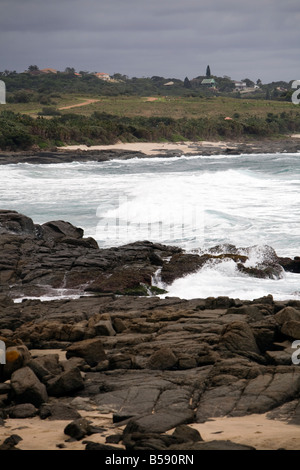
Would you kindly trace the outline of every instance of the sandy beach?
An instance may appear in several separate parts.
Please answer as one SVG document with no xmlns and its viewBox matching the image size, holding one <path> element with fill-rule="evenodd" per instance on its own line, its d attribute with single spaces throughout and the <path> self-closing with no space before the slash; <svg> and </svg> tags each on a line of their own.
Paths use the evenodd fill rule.
<svg viewBox="0 0 300 470">
<path fill-rule="evenodd" d="M 235 443 L 253 446 L 258 450 L 276 450 L 280 449 L 291 450 L 299 450 L 300 427 L 276 420 L 271 420 L 267 418 L 266 414 L 260 415 L 253 414 L 245 417 L 223 418 L 213 419 L 201 424 L 192 424 L 191 427 L 199 431 L 204 441 L 223 440 L 230 440 Z M 85 450 L 85 440 L 104 444 L 107 436 L 123 432 L 124 426 L 119 427 L 113 424 L 111 414 L 104 415 L 96 411 L 92 412 L 81 411 L 82 417 L 92 421 L 94 426 L 103 427 L 103 432 L 99 434 L 93 434 L 80 441 L 67 442 L 69 437 L 64 433 L 64 429 L 69 422 L 60 420 L 42 420 L 38 417 L 27 419 L 7 419 L 4 428 L 0 428 L 0 443 L 12 434 L 18 434 L 22 439 L 17 447 L 23 450 L 58 450 L 58 445 L 64 450 Z M 170 430 L 167 434 L 171 434 L 175 430 Z M 125 448 L 121 444 L 119 448 Z"/>
<path fill-rule="evenodd" d="M 172 151 L 178 151 L 184 153 L 196 153 L 202 147 L 207 147 L 225 149 L 229 146 L 233 146 L 227 142 L 218 142 L 202 141 L 200 142 L 192 142 L 170 143 L 141 142 L 133 143 L 119 143 L 112 145 L 102 145 L 96 146 L 76 145 L 66 146 L 61 149 L 63 150 L 74 151 L 78 150 L 85 151 L 96 151 L 94 150 L 103 151 L 117 150 L 141 152 L 149 156 L 166 153 Z M 233 145 L 239 145 L 237 142 Z"/>
</svg>

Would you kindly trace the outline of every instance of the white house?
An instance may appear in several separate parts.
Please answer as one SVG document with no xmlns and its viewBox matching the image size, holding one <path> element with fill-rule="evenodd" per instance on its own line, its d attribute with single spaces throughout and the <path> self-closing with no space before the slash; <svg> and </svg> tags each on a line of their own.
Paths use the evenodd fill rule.
<svg viewBox="0 0 300 470">
<path fill-rule="evenodd" d="M 235 88 L 238 90 L 242 90 L 246 88 L 247 86 L 245 82 L 239 81 L 234 81 Z"/>
<path fill-rule="evenodd" d="M 111 79 L 110 75 L 106 73 L 94 73 L 95 76 L 100 79 L 106 81 L 110 81 Z"/>
</svg>

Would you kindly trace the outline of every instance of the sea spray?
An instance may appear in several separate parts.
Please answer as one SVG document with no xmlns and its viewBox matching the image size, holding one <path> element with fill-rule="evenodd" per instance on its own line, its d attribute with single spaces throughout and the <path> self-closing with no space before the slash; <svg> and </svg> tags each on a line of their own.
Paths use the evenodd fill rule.
<svg viewBox="0 0 300 470">
<path fill-rule="evenodd" d="M 100 248 L 124 245 L 130 241 L 147 240 L 181 247 L 186 250 L 206 250 L 215 245 L 233 244 L 239 247 L 263 246 L 267 245 L 273 248 L 279 256 L 290 257 L 299 256 L 300 236 L 300 154 L 286 154 L 230 155 L 135 159 L 118 161 L 35 165 L 24 164 L 6 165 L 1 168 L 1 179 L 5 184 L 0 185 L 0 202 L 3 209 L 16 210 L 34 219 L 36 223 L 42 224 L 51 220 L 64 220 L 84 229 L 85 235 L 96 239 Z M 168 286 L 169 295 L 176 295 L 184 297 L 227 294 L 233 297 L 251 298 L 272 292 L 275 298 L 299 298 L 298 282 L 292 273 L 283 273 L 282 279 L 254 279 L 238 271 L 233 263 L 225 261 L 214 265 L 209 265 L 203 270 Z M 251 267 L 255 262 L 252 255 L 245 267 Z M 127 202 L 120 205 L 120 198 Z"/>
</svg>

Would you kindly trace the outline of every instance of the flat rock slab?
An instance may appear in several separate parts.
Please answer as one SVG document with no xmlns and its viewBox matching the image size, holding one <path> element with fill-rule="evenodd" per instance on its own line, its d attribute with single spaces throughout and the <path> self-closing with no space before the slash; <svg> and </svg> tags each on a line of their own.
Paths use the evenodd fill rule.
<svg viewBox="0 0 300 470">
<path fill-rule="evenodd" d="M 178 410 L 167 410 L 161 412 L 148 415 L 137 419 L 133 419 L 128 423 L 127 427 L 124 432 L 126 433 L 135 432 L 162 433 L 167 431 L 179 425 L 184 424 L 192 423 L 194 418 L 194 412 L 191 410 L 180 411 Z"/>
</svg>

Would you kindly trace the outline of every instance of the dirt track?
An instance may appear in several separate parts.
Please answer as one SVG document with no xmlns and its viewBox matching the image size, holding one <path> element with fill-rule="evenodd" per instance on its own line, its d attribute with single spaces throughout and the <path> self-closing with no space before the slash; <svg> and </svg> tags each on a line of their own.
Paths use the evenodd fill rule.
<svg viewBox="0 0 300 470">
<path fill-rule="evenodd" d="M 100 101 L 101 100 L 95 99 L 90 99 L 83 102 L 76 104 L 68 106 L 57 108 L 60 110 L 70 109 L 72 108 L 84 106 Z"/>
</svg>

